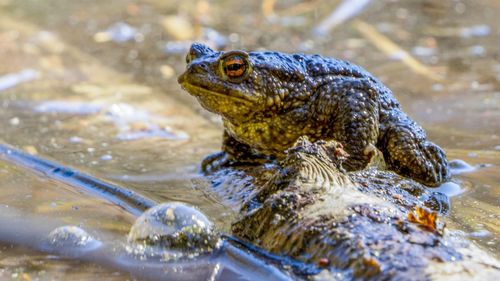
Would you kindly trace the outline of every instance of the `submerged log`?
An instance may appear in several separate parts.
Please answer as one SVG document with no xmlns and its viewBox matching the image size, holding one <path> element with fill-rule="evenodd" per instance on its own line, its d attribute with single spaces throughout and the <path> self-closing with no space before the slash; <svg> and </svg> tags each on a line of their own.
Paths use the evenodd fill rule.
<svg viewBox="0 0 500 281">
<path fill-rule="evenodd" d="M 342 162 L 346 156 L 339 144 L 333 141 L 312 143 L 302 137 L 287 153 L 287 158 L 277 165 L 223 168 L 210 176 L 216 187 L 241 204 L 240 217 L 232 224 L 232 231 L 235 236 L 275 254 L 285 256 L 314 266 L 320 274 L 307 277 L 334 280 L 340 279 L 405 280 L 446 279 L 450 278 L 488 280 L 500 275 L 500 265 L 498 261 L 463 238 L 458 231 L 447 230 L 437 217 L 437 213 L 446 213 L 450 205 L 447 197 L 420 184 L 391 172 L 372 168 L 356 172 L 345 172 L 342 168 Z"/>
</svg>

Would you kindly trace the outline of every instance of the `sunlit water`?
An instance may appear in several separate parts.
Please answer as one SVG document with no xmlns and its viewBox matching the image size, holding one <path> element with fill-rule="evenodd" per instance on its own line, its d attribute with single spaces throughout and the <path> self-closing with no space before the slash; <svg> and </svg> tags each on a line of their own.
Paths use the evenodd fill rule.
<svg viewBox="0 0 500 281">
<path fill-rule="evenodd" d="M 454 168 L 453 182 L 439 188 L 452 197 L 452 208 L 447 220 L 449 227 L 461 230 L 490 253 L 498 256 L 500 180 L 500 110 L 498 102 L 500 91 L 499 3 L 492 1 L 374 1 L 362 4 L 349 21 L 329 26 L 322 36 L 313 32 L 341 1 L 278 1 L 271 8 L 258 1 L 240 3 L 232 1 L 194 2 L 145 0 L 141 1 L 54 1 L 2 0 L 0 6 L 0 141 L 126 187 L 158 202 L 178 201 L 197 206 L 221 231 L 229 231 L 229 224 L 238 211 L 219 196 L 199 173 L 200 159 L 220 148 L 221 128 L 217 119 L 203 111 L 176 83 L 176 77 L 184 67 L 184 54 L 191 41 L 205 41 L 216 47 L 277 50 L 289 52 L 319 53 L 351 60 L 371 71 L 392 89 L 408 114 L 424 126 L 430 138 L 446 150 L 449 158 L 466 161 Z M 0 161 L 0 204 L 37 218 L 41 217 L 79 226 L 91 234 L 108 235 L 108 241 L 125 238 L 135 218 L 131 215 L 110 203 L 40 175 L 33 175 L 22 168 Z M 123 279 L 124 272 L 116 269 L 79 262 L 0 242 L 0 277 L 18 278 L 42 276 L 49 278 Z M 409 55 L 424 67 L 404 58 Z"/>
</svg>

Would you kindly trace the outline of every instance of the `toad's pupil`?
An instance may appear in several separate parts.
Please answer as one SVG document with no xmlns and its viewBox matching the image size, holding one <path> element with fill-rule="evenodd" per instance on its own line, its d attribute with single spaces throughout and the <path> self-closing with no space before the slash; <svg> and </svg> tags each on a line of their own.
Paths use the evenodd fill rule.
<svg viewBox="0 0 500 281">
<path fill-rule="evenodd" d="M 237 57 L 233 57 L 235 58 L 229 58 L 229 59 L 225 61 L 225 70 L 227 75 L 231 77 L 237 77 L 243 75 L 246 67 L 244 62 L 242 58 Z"/>
<path fill-rule="evenodd" d="M 231 71 L 235 71 L 240 69 L 244 67 L 244 65 L 239 63 L 232 63 L 234 64 L 229 64 L 227 67 L 228 70 Z"/>
</svg>

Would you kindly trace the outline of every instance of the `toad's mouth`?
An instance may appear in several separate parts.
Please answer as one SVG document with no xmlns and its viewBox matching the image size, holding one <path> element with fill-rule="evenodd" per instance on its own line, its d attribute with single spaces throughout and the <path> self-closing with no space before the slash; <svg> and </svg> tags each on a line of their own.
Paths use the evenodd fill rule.
<svg viewBox="0 0 500 281">
<path fill-rule="evenodd" d="M 182 88 L 186 90 L 190 95 L 196 96 L 211 95 L 233 100 L 248 105 L 253 105 L 255 102 L 255 100 L 247 96 L 245 96 L 236 92 L 230 91 L 226 93 L 222 93 L 210 90 L 205 88 L 201 86 L 194 85 L 187 82 L 185 82 L 181 84 Z"/>
</svg>

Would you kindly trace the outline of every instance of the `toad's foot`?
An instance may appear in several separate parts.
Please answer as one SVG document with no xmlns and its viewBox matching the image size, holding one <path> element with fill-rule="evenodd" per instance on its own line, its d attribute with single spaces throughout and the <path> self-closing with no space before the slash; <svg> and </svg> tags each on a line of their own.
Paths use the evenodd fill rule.
<svg viewBox="0 0 500 281">
<path fill-rule="evenodd" d="M 433 143 L 425 140 L 419 140 L 415 138 L 411 138 L 412 134 L 408 133 L 397 137 L 390 138 L 383 154 L 389 168 L 401 174 L 409 177 L 429 186 L 436 186 L 443 182 L 447 181 L 450 177 L 449 168 L 444 151 L 439 147 Z"/>
<path fill-rule="evenodd" d="M 201 164 L 201 169 L 204 174 L 210 174 L 218 170 L 223 167 L 228 166 L 233 162 L 236 160 L 232 157 L 232 156 L 227 153 L 223 151 L 222 151 L 215 153 L 211 154 L 204 158 Z"/>
<path fill-rule="evenodd" d="M 268 162 L 270 163 L 274 161 L 273 158 L 260 155 L 250 155 L 246 158 L 239 159 L 229 153 L 224 151 L 221 151 L 216 153 L 208 155 L 201 163 L 201 169 L 203 173 L 208 175 L 217 171 L 222 168 L 227 167 L 241 165 L 258 165 L 263 164 Z"/>
</svg>

